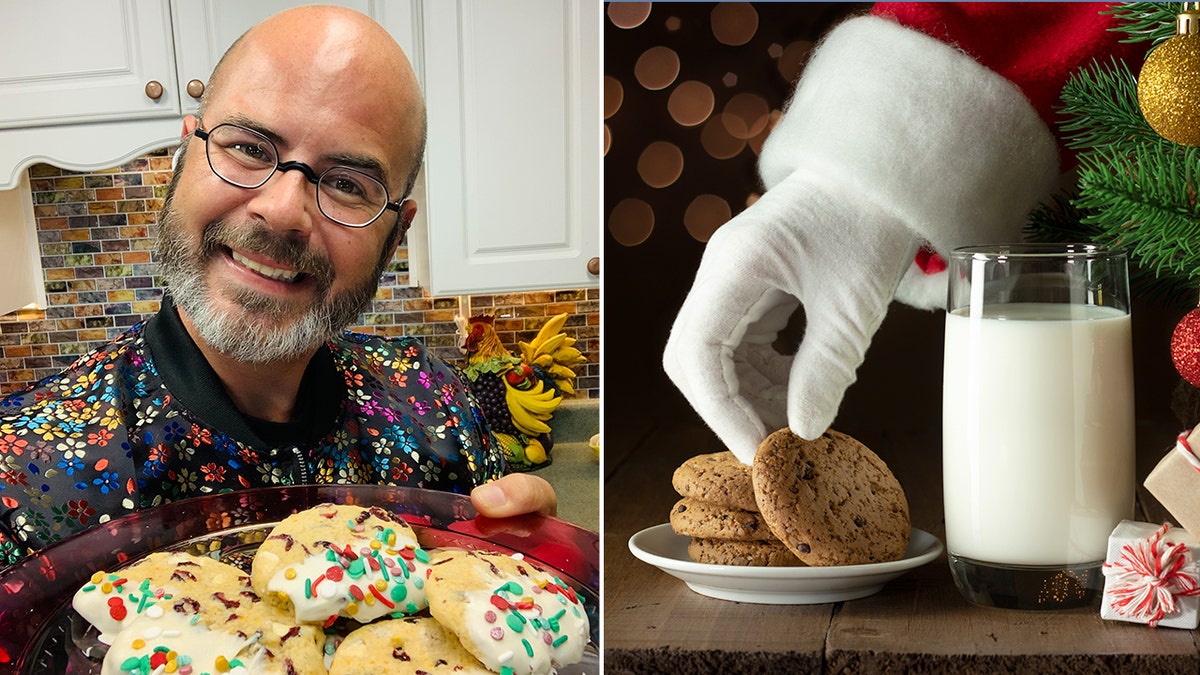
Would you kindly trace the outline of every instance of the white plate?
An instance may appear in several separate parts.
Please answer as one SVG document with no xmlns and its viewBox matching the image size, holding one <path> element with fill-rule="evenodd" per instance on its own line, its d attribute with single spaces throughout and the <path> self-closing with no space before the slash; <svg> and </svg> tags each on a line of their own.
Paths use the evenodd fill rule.
<svg viewBox="0 0 1200 675">
<path fill-rule="evenodd" d="M 930 533 L 913 528 L 904 559 L 890 562 L 844 566 L 814 567 L 779 567 L 716 565 L 693 562 L 688 556 L 687 549 L 689 538 L 675 533 L 669 524 L 662 524 L 639 531 L 629 539 L 629 547 L 634 556 L 684 581 L 694 592 L 719 599 L 760 604 L 815 604 L 836 602 L 862 598 L 878 592 L 888 582 L 937 558 L 943 551 L 943 543 Z"/>
</svg>

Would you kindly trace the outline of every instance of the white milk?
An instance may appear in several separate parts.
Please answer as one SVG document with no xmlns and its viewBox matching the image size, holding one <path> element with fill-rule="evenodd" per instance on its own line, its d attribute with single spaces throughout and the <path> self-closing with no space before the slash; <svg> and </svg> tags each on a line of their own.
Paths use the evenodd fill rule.
<svg viewBox="0 0 1200 675">
<path fill-rule="evenodd" d="M 1083 305 L 1011 304 L 995 306 L 1004 316 L 975 319 L 948 313 L 946 325 L 943 406 L 943 458 L 947 543 L 951 554 L 984 562 L 1038 565 L 1082 563 L 1105 560 L 1108 535 L 1122 519 L 1131 518 L 1135 491 L 1133 377 L 1130 316 L 1115 309 Z"/>
</svg>

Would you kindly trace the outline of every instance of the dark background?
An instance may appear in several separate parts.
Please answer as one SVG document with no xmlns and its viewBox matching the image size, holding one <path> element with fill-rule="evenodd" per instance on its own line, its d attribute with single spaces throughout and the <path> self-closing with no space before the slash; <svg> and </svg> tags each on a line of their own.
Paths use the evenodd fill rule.
<svg viewBox="0 0 1200 675">
<path fill-rule="evenodd" d="M 640 464 L 666 475 L 662 489 L 669 491 L 669 468 L 688 456 L 722 449 L 710 432 L 696 446 L 663 448 L 652 459 L 629 451 L 657 427 L 704 426 L 662 371 L 661 356 L 670 325 L 690 286 L 704 246 L 683 225 L 684 210 L 695 195 L 708 192 L 726 199 L 735 216 L 760 189 L 755 168 L 757 156 L 749 146 L 733 159 L 715 160 L 701 148 L 699 127 L 683 127 L 672 120 L 665 107 L 672 87 L 653 92 L 639 86 L 633 72 L 638 57 L 652 46 L 668 46 L 680 56 L 680 72 L 674 83 L 698 79 L 713 88 L 716 110 L 738 92 L 753 92 L 767 100 L 772 109 L 781 109 L 794 85 L 782 76 L 770 48 L 803 40 L 814 41 L 842 16 L 862 9 L 863 5 L 752 3 L 759 24 L 754 38 L 742 46 L 726 46 L 714 38 L 711 23 L 714 3 L 654 3 L 646 20 L 635 28 L 617 28 L 606 13 L 604 20 L 604 71 L 622 84 L 621 107 L 604 121 L 611 141 L 604 159 L 604 387 L 605 477 Z M 912 473 L 940 472 L 943 315 L 893 304 L 844 400 L 834 427 L 861 440 L 891 464 L 903 482 Z M 1180 380 L 1170 360 L 1170 337 L 1175 324 L 1189 308 L 1144 295 L 1135 299 L 1133 316 L 1139 449 L 1139 483 L 1173 442 L 1183 423 L 1171 410 L 1171 395 Z M 671 141 L 684 152 L 684 168 L 678 180 L 664 189 L 646 186 L 637 170 L 638 156 L 653 141 Z M 637 246 L 625 246 L 612 237 L 610 215 L 615 204 L 633 196 L 653 206 L 656 221 L 650 236 Z M 621 486 L 606 482 L 607 500 L 622 498 Z M 723 83 L 729 73 L 737 74 L 735 87 Z"/>
</svg>

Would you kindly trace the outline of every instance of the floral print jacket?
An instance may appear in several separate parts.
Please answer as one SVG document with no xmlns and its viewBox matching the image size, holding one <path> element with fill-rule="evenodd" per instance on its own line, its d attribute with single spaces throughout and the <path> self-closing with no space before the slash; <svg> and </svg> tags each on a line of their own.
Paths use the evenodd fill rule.
<svg viewBox="0 0 1200 675">
<path fill-rule="evenodd" d="M 503 457 L 475 400 L 451 366 L 432 356 L 420 341 L 410 338 L 386 338 L 348 332 L 327 344 L 310 363 L 302 382 L 295 423 L 277 424 L 245 417 L 236 409 L 166 298 L 160 313 L 82 358 L 63 372 L 0 401 L 0 568 L 45 546 L 118 516 L 175 500 L 225 491 L 285 484 L 318 483 L 373 483 L 464 492 L 503 473 Z"/>
</svg>

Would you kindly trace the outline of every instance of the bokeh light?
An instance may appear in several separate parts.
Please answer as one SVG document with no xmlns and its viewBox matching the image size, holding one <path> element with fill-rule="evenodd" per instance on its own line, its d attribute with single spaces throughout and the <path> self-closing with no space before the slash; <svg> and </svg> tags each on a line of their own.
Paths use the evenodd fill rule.
<svg viewBox="0 0 1200 675">
<path fill-rule="evenodd" d="M 607 14 L 614 26 L 625 29 L 631 29 L 641 25 L 649 16 L 652 3 L 648 2 L 614 2 L 608 4 Z"/>
<path fill-rule="evenodd" d="M 718 196 L 710 194 L 700 194 L 691 201 L 684 214 L 684 225 L 690 235 L 698 241 L 706 242 L 717 229 L 731 218 L 731 209 L 726 200 Z"/>
<path fill-rule="evenodd" d="M 717 40 L 723 44 L 731 46 L 739 46 L 747 43 L 753 38 L 758 28 L 758 12 L 748 3 L 735 3 L 726 2 L 720 3 L 712 10 L 711 17 L 712 31 Z"/>
<path fill-rule="evenodd" d="M 634 69 L 635 77 L 642 86 L 649 90 L 661 90 L 671 85 L 678 75 L 680 66 L 678 55 L 672 49 L 662 46 L 656 46 L 648 49 L 639 57 Z"/>
<path fill-rule="evenodd" d="M 668 111 L 673 119 L 679 124 L 686 127 L 695 126 L 704 122 L 711 114 L 714 108 L 714 96 L 711 88 L 702 82 L 694 80 L 690 80 L 681 83 L 672 91 L 667 104 Z"/>
<path fill-rule="evenodd" d="M 761 133 L 767 126 L 770 109 L 765 100 L 759 95 L 747 92 L 735 94 L 726 104 L 723 111 L 725 115 L 723 119 L 730 133 L 737 138 L 750 139 Z"/>
<path fill-rule="evenodd" d="M 780 74 L 786 82 L 793 82 L 797 80 L 803 68 L 814 45 L 813 41 L 802 40 L 792 42 L 785 47 L 778 58 L 777 67 Z"/>
<path fill-rule="evenodd" d="M 626 198 L 614 206 L 609 216 L 608 227 L 610 232 L 615 240 L 622 245 L 631 247 L 643 243 L 653 231 L 655 218 L 653 208 L 643 200 L 635 198 Z"/>
<path fill-rule="evenodd" d="M 769 136 L 774 127 L 782 117 L 782 112 L 779 110 L 772 110 L 768 116 L 768 122 L 762 131 L 748 141 L 748 146 L 756 155 L 761 154 L 762 147 Z"/>
<path fill-rule="evenodd" d="M 674 144 L 664 141 L 657 141 L 648 145 L 639 158 L 637 168 L 639 174 L 647 185 L 657 188 L 667 187 L 676 181 L 682 173 L 683 167 L 683 155 L 679 148 Z"/>
<path fill-rule="evenodd" d="M 603 104 L 604 108 L 603 113 L 604 119 L 608 119 L 618 111 L 622 105 L 624 94 L 623 88 L 619 80 L 611 76 L 605 76 L 603 80 Z"/>
<path fill-rule="evenodd" d="M 701 135 L 701 143 L 707 153 L 716 159 L 728 159 L 737 155 L 745 146 L 745 140 L 734 136 L 730 134 L 723 120 L 725 113 L 719 113 L 712 116 L 704 126 Z"/>
</svg>

